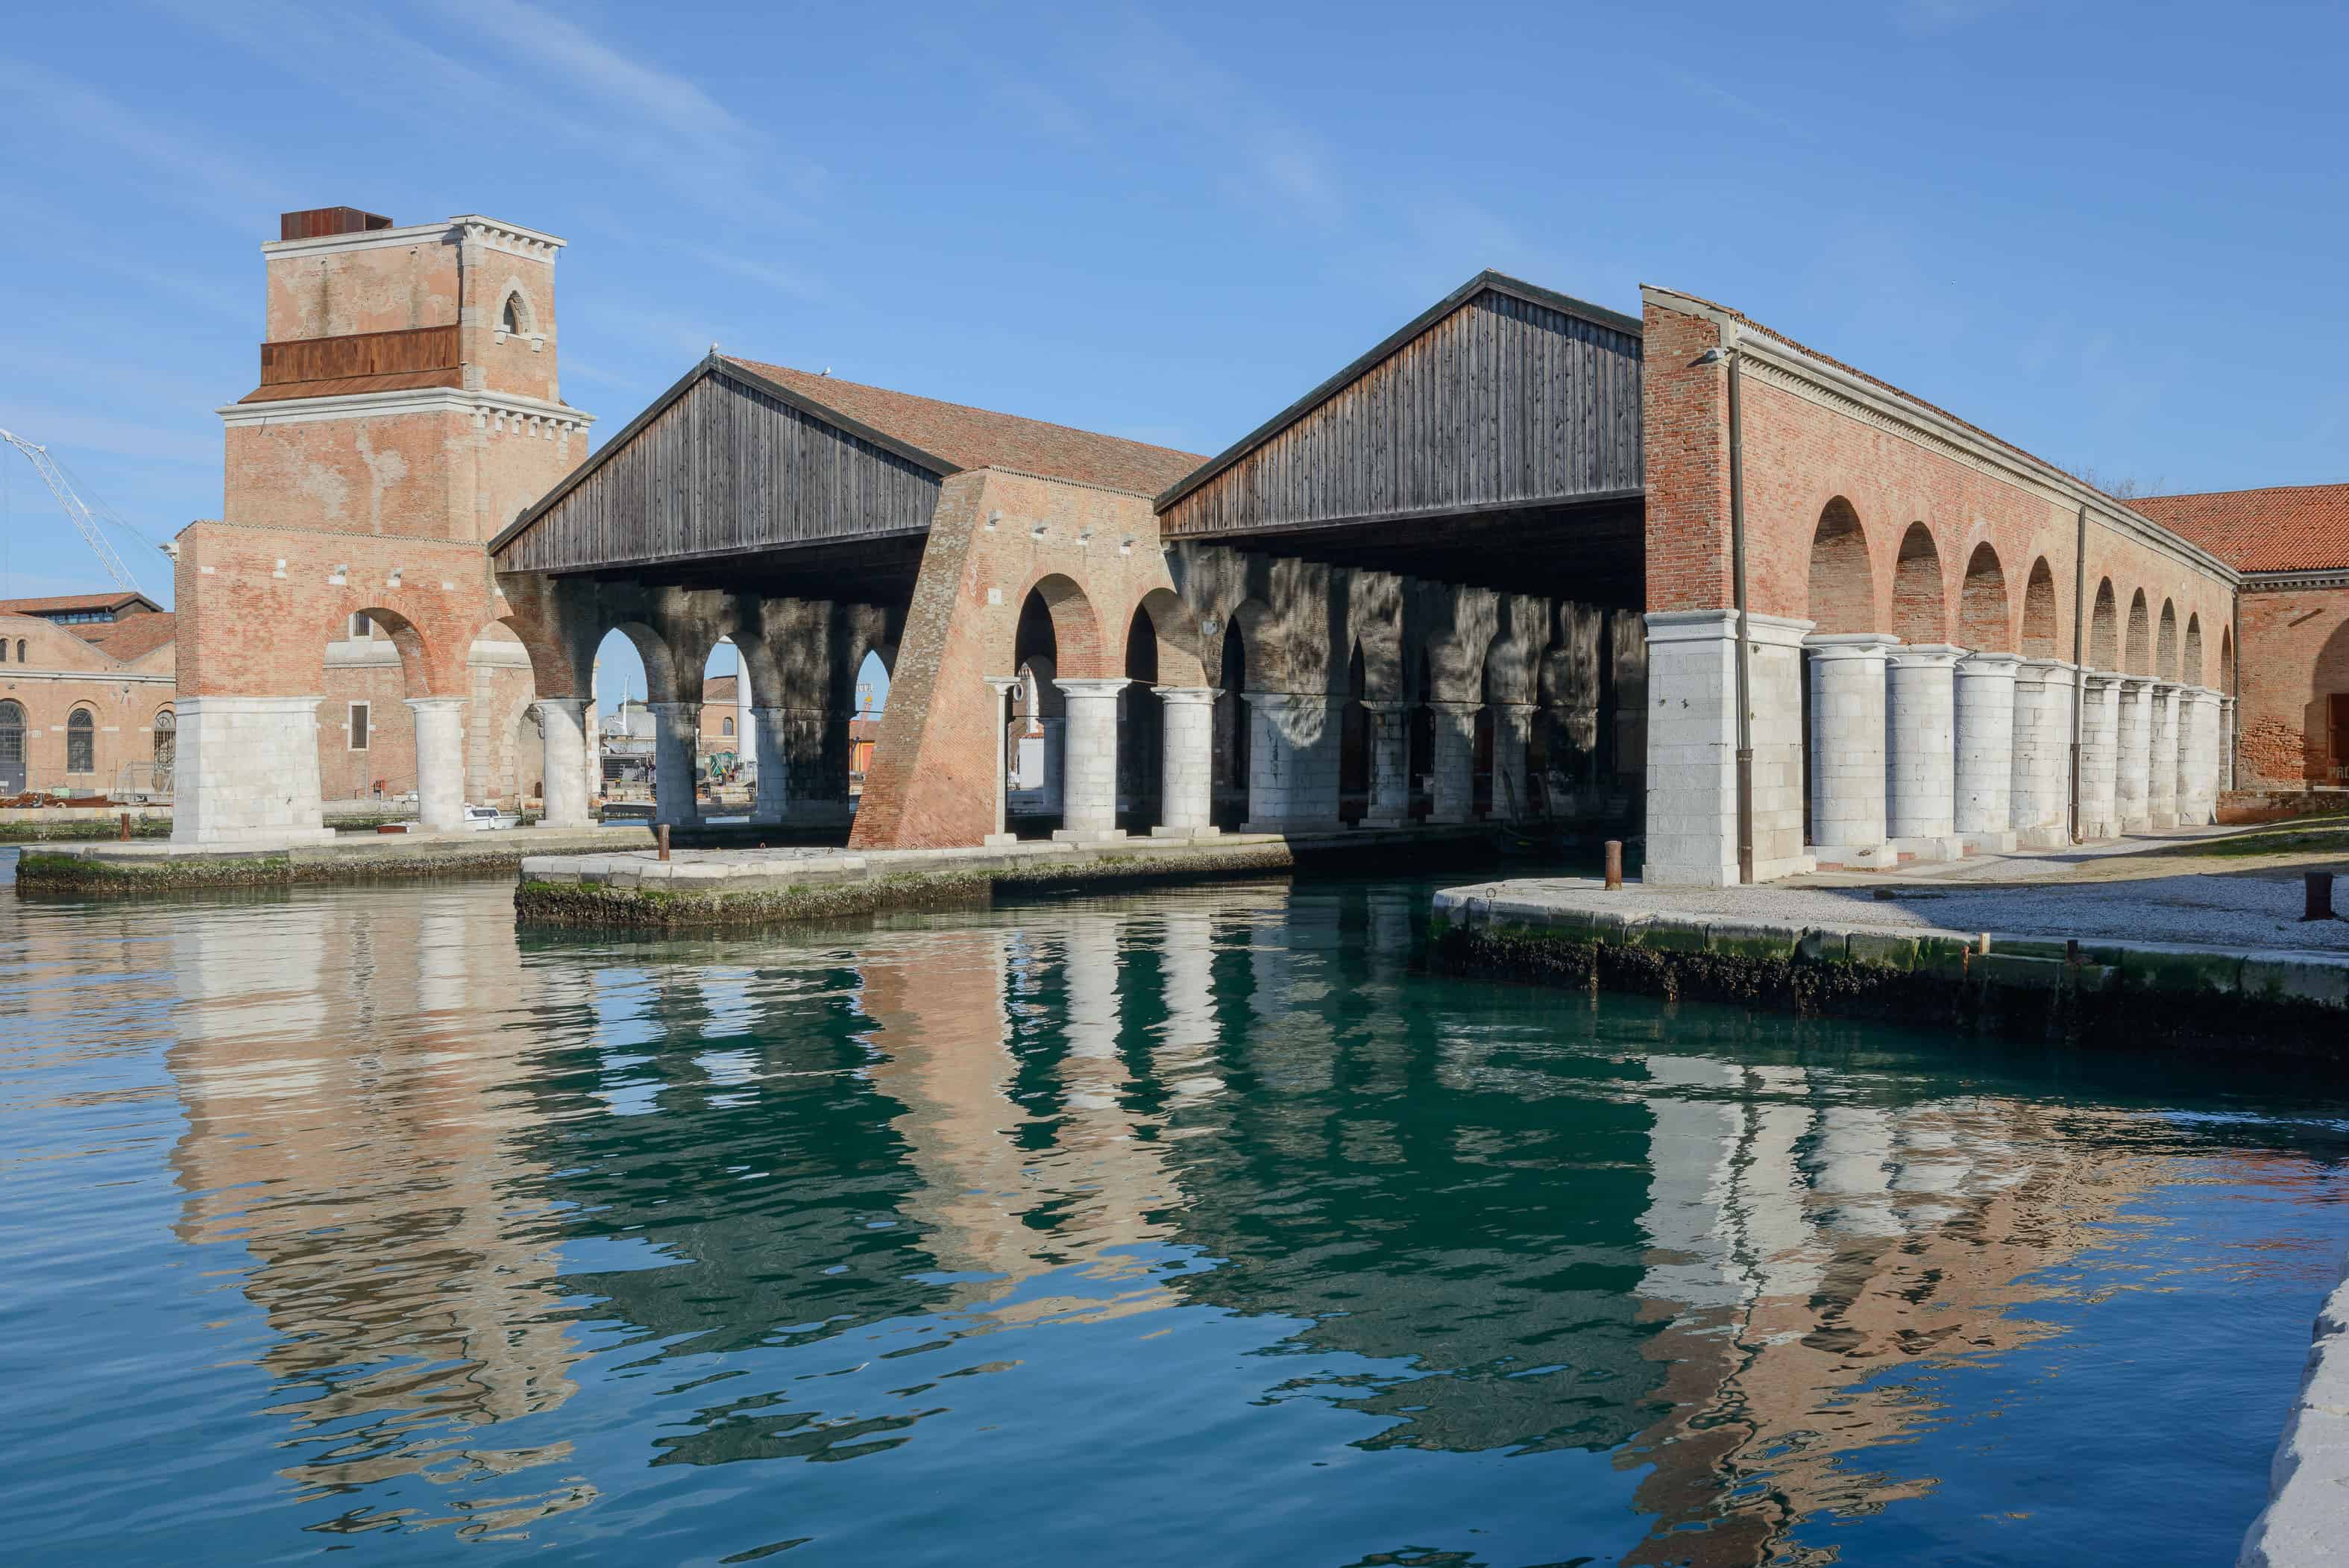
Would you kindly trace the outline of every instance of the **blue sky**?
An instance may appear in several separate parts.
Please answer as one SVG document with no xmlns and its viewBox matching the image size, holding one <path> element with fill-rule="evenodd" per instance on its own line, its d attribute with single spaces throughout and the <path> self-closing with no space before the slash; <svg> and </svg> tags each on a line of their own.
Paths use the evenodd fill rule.
<svg viewBox="0 0 2349 1568">
<path fill-rule="evenodd" d="M 2349 397 L 2336 352 L 2349 234 L 2339 78 L 2349 22 L 2328 7 L 1980 4 L 1966 0 L 1814 6 L 1099 6 L 1061 15 L 968 4 L 932 7 L 289 4 L 166 0 L 17 11 L 0 73 L 7 157 L 0 160 L 1 425 L 52 445 L 103 499 L 153 539 L 221 509 L 219 406 L 251 389 L 261 320 L 260 244 L 284 209 L 348 201 L 410 223 L 477 210 L 567 237 L 559 279 L 563 393 L 614 431 L 714 342 L 760 358 L 1198 450 L 1216 451 L 1484 265 L 1630 311 L 1644 281 L 1722 299 L 2061 463 L 2183 490 L 2349 479 Z M 0 593 L 72 591 L 104 579 L 12 453 L 0 499 Z M 169 589 L 160 557 L 123 545 L 150 591 Z"/>
</svg>

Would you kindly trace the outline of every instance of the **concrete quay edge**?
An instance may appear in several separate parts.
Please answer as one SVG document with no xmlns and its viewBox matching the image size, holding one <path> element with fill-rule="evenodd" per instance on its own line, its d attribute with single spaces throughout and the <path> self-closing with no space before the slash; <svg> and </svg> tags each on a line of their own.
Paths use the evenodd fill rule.
<svg viewBox="0 0 2349 1568">
<path fill-rule="evenodd" d="M 2270 1501 L 2249 1528 L 2238 1561 L 2239 1568 L 2313 1568 L 2340 1562 L 2344 1536 L 2349 1536 L 2349 1262 L 2344 1262 L 2344 1274 L 2317 1314 L 2302 1382 L 2270 1468 Z"/>
<path fill-rule="evenodd" d="M 269 839 L 207 845 L 187 845 L 163 840 L 50 841 L 25 846 L 18 866 L 17 885 L 26 891 L 65 891 L 98 896 L 222 887 L 494 873 L 513 869 L 527 858 L 554 849 L 571 852 L 623 851 L 647 844 L 648 831 L 640 824 L 574 828 L 530 827 L 493 832 L 453 831 Z"/>
</svg>

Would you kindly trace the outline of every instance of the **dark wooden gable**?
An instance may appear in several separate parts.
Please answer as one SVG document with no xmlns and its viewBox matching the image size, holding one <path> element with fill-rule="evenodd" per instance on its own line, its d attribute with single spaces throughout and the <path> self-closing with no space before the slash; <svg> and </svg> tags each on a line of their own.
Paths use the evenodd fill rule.
<svg viewBox="0 0 2349 1568">
<path fill-rule="evenodd" d="M 577 573 L 926 532 L 944 478 L 954 467 L 714 358 L 705 361 L 490 545 L 500 571 Z"/>
<path fill-rule="evenodd" d="M 1641 490 L 1640 340 L 1639 321 L 1487 272 L 1462 288 L 1157 500 L 1164 532 L 1170 537 L 1211 537 L 1620 498 Z"/>
</svg>

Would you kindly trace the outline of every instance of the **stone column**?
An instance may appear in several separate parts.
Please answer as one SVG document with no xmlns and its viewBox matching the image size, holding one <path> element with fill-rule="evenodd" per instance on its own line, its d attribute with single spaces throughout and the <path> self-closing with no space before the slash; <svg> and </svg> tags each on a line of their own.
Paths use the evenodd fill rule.
<svg viewBox="0 0 2349 1568">
<path fill-rule="evenodd" d="M 2230 791 L 2235 789 L 2236 763 L 2237 698 L 2222 696 L 2219 699 L 2220 728 L 2219 740 L 2220 751 L 2218 786 L 2220 792 Z"/>
<path fill-rule="evenodd" d="M 789 759 L 784 748 L 788 710 L 781 707 L 762 706 L 751 708 L 751 738 L 753 745 L 753 797 L 750 820 L 761 825 L 779 825 L 788 820 Z"/>
<path fill-rule="evenodd" d="M 1810 769 L 1814 855 L 1819 866 L 1880 867 L 1895 863 L 1887 838 L 1887 773 L 1886 654 L 1899 640 L 1881 634 L 1812 635 L 1804 644 L 1811 655 L 1812 717 Z"/>
<path fill-rule="evenodd" d="M 1475 716 L 1483 705 L 1478 702 L 1433 701 L 1427 705 L 1433 715 L 1432 809 L 1428 820 L 1433 825 L 1466 823 L 1473 817 L 1474 753 Z"/>
<path fill-rule="evenodd" d="M 1339 829 L 1340 700 L 1320 694 L 1243 693 L 1250 721 L 1249 815 L 1241 830 L 1248 832 L 1325 831 Z"/>
<path fill-rule="evenodd" d="M 543 737 L 543 804 L 540 826 L 549 828 L 582 827 L 591 823 L 589 771 L 586 747 L 586 712 L 590 699 L 580 697 L 554 697 L 537 700 Z"/>
<path fill-rule="evenodd" d="M 1057 841 L 1081 843 L 1111 841 L 1125 836 L 1116 823 L 1118 694 L 1131 682 L 1125 677 L 1075 677 L 1056 679 L 1053 684 L 1063 695 L 1066 706 L 1062 827 L 1052 835 Z"/>
<path fill-rule="evenodd" d="M 2156 682 L 2149 695 L 2150 728 L 2147 805 L 2149 825 L 2159 831 L 2176 828 L 2178 821 L 2180 789 L 2179 784 L 2183 712 L 2180 703 L 2181 688 L 2174 683 Z"/>
<path fill-rule="evenodd" d="M 2215 691 L 2191 687 L 2180 695 L 2181 773 L 2179 812 L 2181 826 L 2200 827 L 2215 820 L 2216 799 L 2221 774 L 2223 737 L 2222 701 Z"/>
<path fill-rule="evenodd" d="M 177 730 L 174 770 L 172 841 L 177 844 L 279 844 L 332 842 L 335 831 L 323 824 L 316 711 L 320 696 L 215 696 L 180 697 L 174 704 Z"/>
<path fill-rule="evenodd" d="M 2078 838 L 2085 841 L 2118 836 L 2117 779 L 2119 755 L 2119 690 L 2123 677 L 2107 672 L 2082 671 L 2079 682 L 2079 725 L 2080 764 Z"/>
<path fill-rule="evenodd" d="M 782 781 L 779 818 L 796 826 L 836 826 L 847 823 L 852 816 L 847 777 L 848 749 L 844 721 L 835 734 L 833 715 L 824 707 L 777 707 L 765 710 L 761 734 Z"/>
<path fill-rule="evenodd" d="M 1218 693 L 1211 687 L 1190 688 L 1161 686 L 1155 692 L 1163 706 L 1162 821 L 1152 830 L 1153 837 L 1190 837 L 1214 835 L 1220 830 L 1212 826 L 1213 706 Z"/>
<path fill-rule="evenodd" d="M 1739 881 L 1736 757 L 1737 615 L 1731 610 L 1654 612 L 1645 616 L 1648 636 L 1645 756 L 1647 850 L 1641 881 L 1651 885 L 1725 886 Z M 1803 841 L 1803 655 L 1809 623 L 1751 613 L 1748 617 L 1754 880 L 1766 881 L 1812 869 Z M 1881 696 L 1878 704 L 1878 798 L 1881 793 Z"/>
<path fill-rule="evenodd" d="M 450 696 L 404 699 L 413 714 L 419 821 L 427 830 L 457 830 L 464 825 L 464 726 L 468 699 Z"/>
<path fill-rule="evenodd" d="M 1524 702 L 1500 702 L 1493 705 L 1495 711 L 1491 816 L 1498 821 L 1532 816 L 1529 777 L 1530 734 L 1535 705 Z"/>
<path fill-rule="evenodd" d="M 1974 653 L 1958 664 L 1953 685 L 1955 707 L 1954 827 L 1966 849 L 2002 852 L 2015 847 L 2012 804 L 2014 766 L 2016 679 L 2022 661 L 2013 654 Z"/>
<path fill-rule="evenodd" d="M 1809 872 L 1814 864 L 1804 845 L 1803 644 L 1814 623 L 1750 613 L 1747 618 L 1749 644 L 1748 689 L 1751 709 L 1754 877 L 1756 883 Z M 1734 831 L 1734 799 L 1732 795 L 1732 827 Z"/>
<path fill-rule="evenodd" d="M 655 721 L 654 790 L 655 794 L 655 822 L 690 827 L 698 821 L 697 763 L 700 702 L 660 702 L 647 704 Z"/>
<path fill-rule="evenodd" d="M 1955 669 L 1965 650 L 1947 644 L 1888 647 L 1886 657 L 1887 748 L 1886 832 L 1897 851 L 1921 859 L 1949 860 L 1963 854 L 1954 822 L 1955 769 Z"/>
<path fill-rule="evenodd" d="M 1367 828 L 1402 827 L 1409 821 L 1408 718 L 1411 704 L 1394 700 L 1364 701 L 1368 720 L 1370 793 L 1362 825 Z"/>
<path fill-rule="evenodd" d="M 2141 833 L 2150 827 L 2149 801 L 2151 725 L 2150 696 L 2153 682 L 2148 676 L 2123 676 L 2118 688 L 2116 800 L 2119 832 Z"/>
<path fill-rule="evenodd" d="M 2068 663 L 2050 658 L 2024 658 L 2017 664 L 2014 686 L 2009 820 L 2016 847 L 2054 849 L 2069 843 L 2070 769 L 2075 670 Z"/>
<path fill-rule="evenodd" d="M 989 691 L 989 726 L 993 748 L 992 786 L 993 805 L 991 830 L 981 840 L 985 847 L 1004 847 L 1019 841 L 1008 827 L 1008 796 L 1010 789 L 1009 716 L 1012 699 L 1023 684 L 1020 676 L 982 677 Z"/>
</svg>

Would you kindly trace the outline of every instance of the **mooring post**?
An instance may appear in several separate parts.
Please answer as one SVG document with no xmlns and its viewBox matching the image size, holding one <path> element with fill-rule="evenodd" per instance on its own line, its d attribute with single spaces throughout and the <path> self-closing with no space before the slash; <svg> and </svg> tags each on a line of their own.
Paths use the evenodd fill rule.
<svg viewBox="0 0 2349 1568">
<path fill-rule="evenodd" d="M 119 815 L 119 841 L 129 841 L 132 837 L 132 818 L 127 810 Z"/>
<path fill-rule="evenodd" d="M 2333 900 L 2333 873 L 2326 871 L 2309 871 L 2304 873 L 2304 921 L 2327 920 L 2334 917 Z"/>
<path fill-rule="evenodd" d="M 670 826 L 665 822 L 656 826 L 656 832 L 658 860 L 662 861 L 670 861 Z"/>
<path fill-rule="evenodd" d="M 1623 841 L 1611 840 L 1605 841 L 1605 888 L 1609 891 L 1620 891 L 1623 885 Z"/>
</svg>

